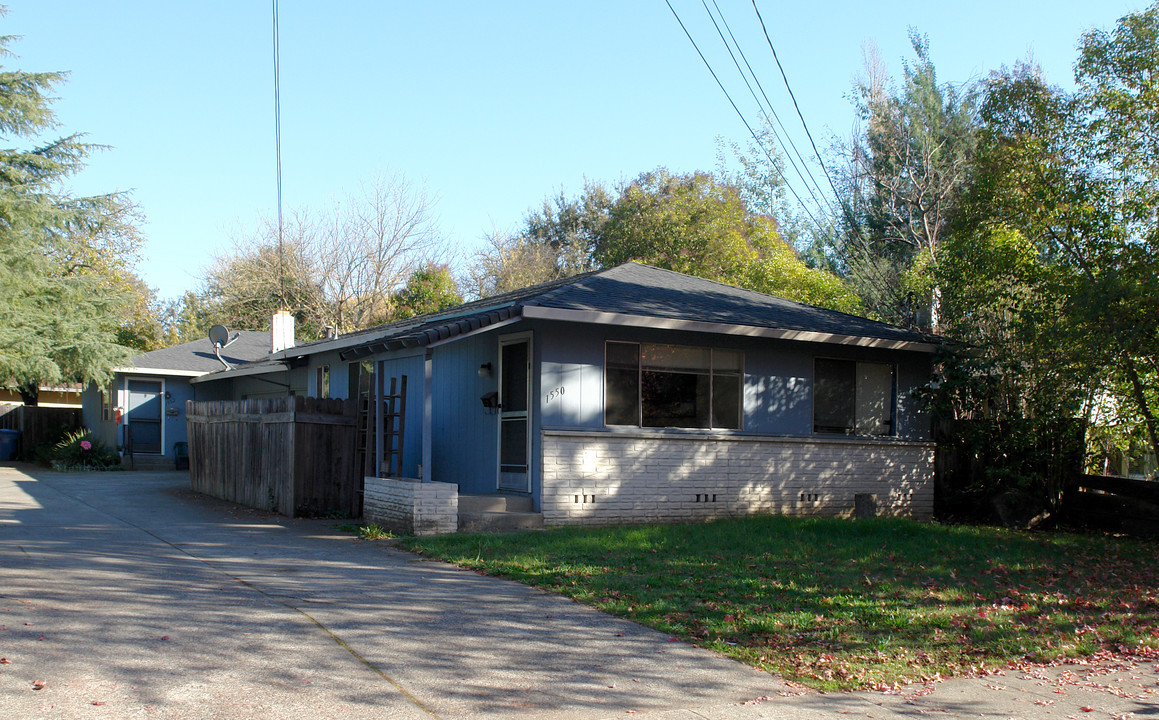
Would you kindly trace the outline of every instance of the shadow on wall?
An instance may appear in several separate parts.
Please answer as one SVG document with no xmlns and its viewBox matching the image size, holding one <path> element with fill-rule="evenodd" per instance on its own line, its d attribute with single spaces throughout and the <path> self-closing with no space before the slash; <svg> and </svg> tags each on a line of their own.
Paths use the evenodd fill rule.
<svg viewBox="0 0 1159 720">
<path fill-rule="evenodd" d="M 609 524 L 707 519 L 767 512 L 795 515 L 865 516 L 876 515 L 931 519 L 933 511 L 933 445 L 929 443 L 889 442 L 850 439 L 742 438 L 700 435 L 692 437 L 594 434 L 587 436 L 557 434 L 545 431 L 543 511 L 547 524 Z"/>
</svg>

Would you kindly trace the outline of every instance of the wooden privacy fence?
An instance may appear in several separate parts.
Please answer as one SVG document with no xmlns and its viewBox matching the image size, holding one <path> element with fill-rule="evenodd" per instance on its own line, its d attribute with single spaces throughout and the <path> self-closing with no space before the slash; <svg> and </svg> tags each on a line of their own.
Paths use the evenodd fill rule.
<svg viewBox="0 0 1159 720">
<path fill-rule="evenodd" d="M 1063 507 L 1064 518 L 1070 523 L 1112 532 L 1119 532 L 1149 537 L 1159 537 L 1159 482 L 1107 476 L 1083 475 L 1075 475 Z"/>
<path fill-rule="evenodd" d="M 295 517 L 335 513 L 356 518 L 361 512 L 362 475 L 356 453 L 357 405 L 355 401 L 293 397 L 233 401 L 187 402 L 186 411 L 192 489 L 218 498 Z"/>
<path fill-rule="evenodd" d="M 21 434 L 18 455 L 28 456 L 37 445 L 56 443 L 66 434 L 81 429 L 83 422 L 81 409 L 16 405 L 0 405 L 0 429 L 20 430 Z"/>
</svg>

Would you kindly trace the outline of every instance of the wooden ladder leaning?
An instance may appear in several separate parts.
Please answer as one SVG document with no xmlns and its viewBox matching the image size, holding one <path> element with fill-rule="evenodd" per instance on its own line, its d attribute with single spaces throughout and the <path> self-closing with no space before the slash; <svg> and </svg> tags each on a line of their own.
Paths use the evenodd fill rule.
<svg viewBox="0 0 1159 720">
<path fill-rule="evenodd" d="M 390 378 L 389 393 L 385 387 L 385 377 L 376 372 L 372 377 L 370 387 L 359 394 L 359 431 L 361 463 L 366 476 L 383 477 L 402 477 L 406 403 L 407 375 Z M 379 402 L 374 402 L 375 397 L 379 398 Z"/>
</svg>

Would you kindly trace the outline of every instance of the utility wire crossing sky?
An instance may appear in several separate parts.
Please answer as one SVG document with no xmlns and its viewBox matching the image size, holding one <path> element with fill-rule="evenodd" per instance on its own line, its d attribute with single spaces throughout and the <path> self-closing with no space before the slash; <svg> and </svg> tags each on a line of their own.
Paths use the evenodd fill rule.
<svg viewBox="0 0 1159 720">
<path fill-rule="evenodd" d="M 585 179 L 615 183 L 664 165 L 673 172 L 717 169 L 723 140 L 745 144 L 766 118 L 771 119 L 793 192 L 809 213 L 830 212 L 835 194 L 820 163 L 834 139 L 848 137 L 855 120 L 850 95 L 868 43 L 875 44 L 895 78 L 912 55 L 907 32 L 911 26 L 927 36 L 940 81 L 965 81 L 1029 57 L 1042 66 L 1049 81 L 1069 88 L 1081 33 L 1147 6 L 1127 0 L 941 3 L 923 1 L 776 3 L 765 0 L 598 0 L 583 3 L 357 2 L 326 4 L 286 1 L 279 5 L 281 192 L 286 210 L 327 207 L 379 176 L 400 174 L 433 194 L 442 235 L 463 264 L 489 231 L 511 231 L 546 195 L 579 193 Z M 72 183 L 77 194 L 129 190 L 147 217 L 141 275 L 165 299 L 195 288 L 215 255 L 228 253 L 234 238 L 254 235 L 263 219 L 277 218 L 278 198 L 271 5 L 215 0 L 194 4 L 129 1 L 107 4 L 65 0 L 16 0 L 10 5 L 3 33 L 22 36 L 6 66 L 31 71 L 71 71 L 55 106 L 61 125 L 57 133 L 85 132 L 89 141 L 107 146 Z"/>
</svg>

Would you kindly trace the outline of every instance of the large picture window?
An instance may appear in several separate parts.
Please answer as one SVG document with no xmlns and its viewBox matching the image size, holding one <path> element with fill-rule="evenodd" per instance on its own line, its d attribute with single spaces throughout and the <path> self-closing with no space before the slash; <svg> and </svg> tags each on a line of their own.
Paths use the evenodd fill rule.
<svg viewBox="0 0 1159 720">
<path fill-rule="evenodd" d="M 880 436 L 894 435 L 895 413 L 895 368 L 893 364 L 858 362 L 847 360 L 816 358 L 813 387 L 814 433 Z"/>
<path fill-rule="evenodd" d="M 695 347 L 617 342 L 608 342 L 606 346 L 605 381 L 605 424 L 648 427 L 741 429 L 743 380 L 743 353 L 737 351 Z"/>
</svg>

